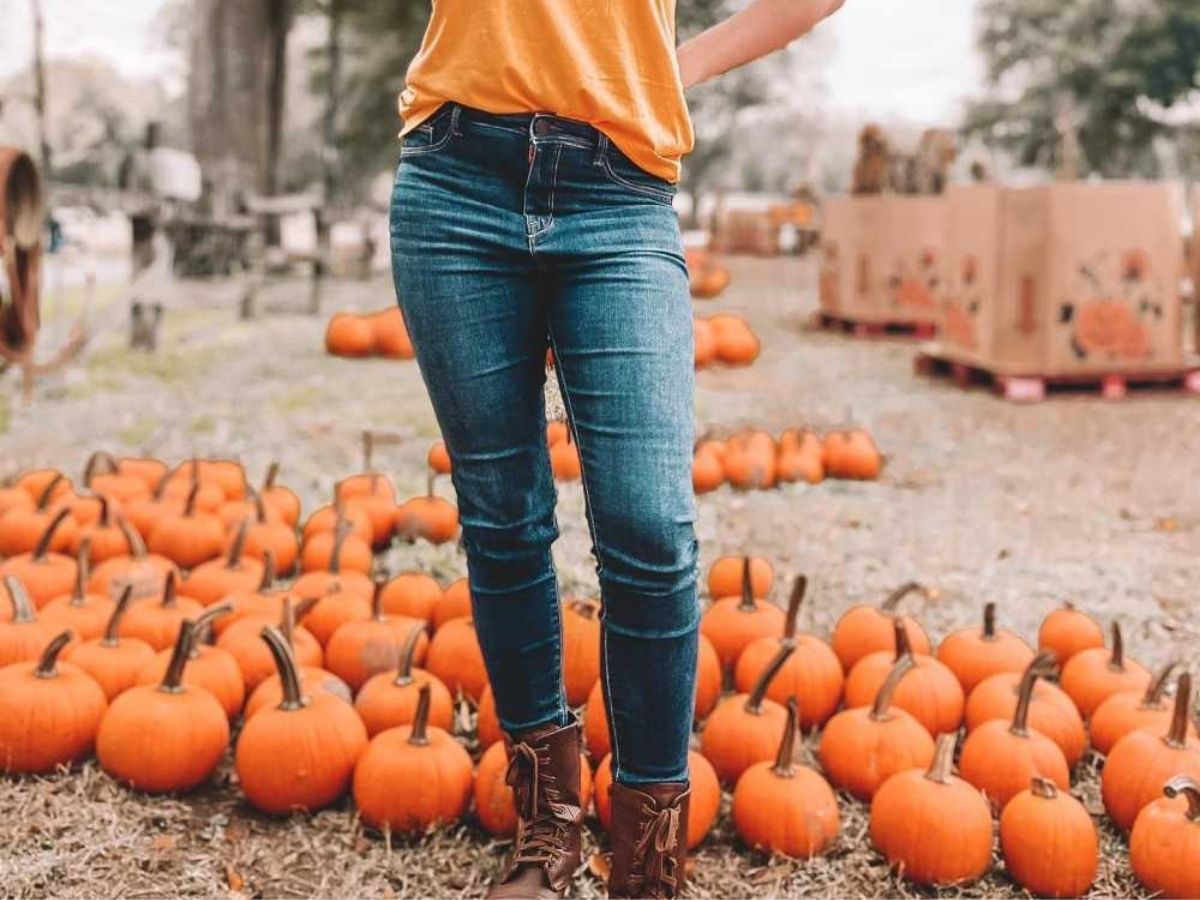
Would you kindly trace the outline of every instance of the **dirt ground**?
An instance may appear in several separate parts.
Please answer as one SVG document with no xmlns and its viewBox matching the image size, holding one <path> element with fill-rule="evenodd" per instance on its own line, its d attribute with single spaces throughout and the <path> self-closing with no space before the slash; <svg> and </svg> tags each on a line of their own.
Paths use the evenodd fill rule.
<svg viewBox="0 0 1200 900">
<path fill-rule="evenodd" d="M 724 490 L 700 499 L 699 529 L 705 564 L 719 553 L 751 551 L 772 558 L 783 583 L 803 571 L 813 586 L 802 627 L 825 636 L 847 605 L 878 599 L 897 583 L 914 577 L 939 591 L 920 613 L 934 635 L 974 624 L 986 599 L 999 603 L 1001 623 L 1033 640 L 1040 617 L 1066 596 L 1103 620 L 1121 619 L 1132 656 L 1154 666 L 1174 656 L 1192 665 L 1200 660 L 1200 622 L 1191 611 L 1200 572 L 1200 483 L 1192 469 L 1200 443 L 1200 401 L 1177 395 L 1140 395 L 1120 403 L 1079 395 L 1024 408 L 913 376 L 911 343 L 854 341 L 804 328 L 815 302 L 813 270 L 806 262 L 733 260 L 734 283 L 726 297 L 697 308 L 744 312 L 764 339 L 763 357 L 750 369 L 700 373 L 697 410 L 701 429 L 824 427 L 852 420 L 870 428 L 890 460 L 880 483 L 832 483 L 747 495 Z M 334 481 L 361 465 L 360 436 L 364 427 L 397 433 L 404 441 L 377 451 L 376 464 L 393 475 L 402 496 L 422 489 L 425 453 L 437 430 L 414 363 L 333 360 L 322 353 L 323 322 L 304 316 L 305 288 L 298 283 L 273 290 L 258 321 L 236 321 L 237 287 L 226 283 L 171 288 L 162 347 L 156 357 L 129 355 L 116 333 L 93 342 L 84 361 L 41 385 L 32 408 L 20 408 L 11 374 L 0 383 L 0 477 L 20 468 L 55 464 L 77 474 L 91 448 L 180 459 L 194 453 L 238 457 L 256 474 L 276 458 L 309 509 L 329 495 Z M 228 765 L 214 785 L 188 797 L 151 799 L 119 788 L 90 763 L 77 773 L 44 780 L 0 780 L 0 894 L 17 897 L 180 896 L 362 897 L 479 896 L 505 851 L 470 823 L 419 841 L 388 841 L 362 832 L 349 806 L 283 821 L 258 816 L 237 799 Z M 737 847 L 727 818 L 695 857 L 692 892 L 698 896 L 876 897 L 920 894 L 892 876 L 869 848 L 865 809 L 842 797 L 842 835 L 832 855 L 806 864 L 769 859 Z M 578 485 L 560 488 L 562 539 L 555 548 L 565 589 L 582 594 L 596 589 Z M 1093 896 L 1137 896 L 1121 839 L 1103 826 L 1102 867 Z M 381 308 L 393 300 L 383 278 L 334 286 L 325 308 Z M 447 580 L 465 571 L 454 548 L 393 550 L 392 567 L 420 566 Z M 1023 896 L 998 867 L 984 882 L 945 896 Z M 1099 814 L 1095 761 L 1089 758 L 1077 771 L 1078 794 Z M 602 896 L 601 884 L 584 870 L 576 880 L 575 896 Z"/>
</svg>

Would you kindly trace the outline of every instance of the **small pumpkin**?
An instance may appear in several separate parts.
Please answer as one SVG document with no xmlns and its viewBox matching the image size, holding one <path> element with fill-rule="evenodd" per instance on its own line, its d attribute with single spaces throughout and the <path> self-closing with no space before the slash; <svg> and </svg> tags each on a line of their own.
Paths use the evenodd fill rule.
<svg viewBox="0 0 1200 900">
<path fill-rule="evenodd" d="M 828 783 L 814 770 L 795 763 L 794 756 L 798 712 L 795 696 L 787 701 L 787 719 L 774 763 L 763 761 L 750 766 L 739 778 L 733 796 L 732 812 L 735 829 L 749 847 L 789 857 L 807 859 L 827 852 L 836 840 L 840 822 L 836 798 Z"/>
<path fill-rule="evenodd" d="M 547 447 L 551 448 L 558 444 L 566 442 L 568 438 L 569 428 L 566 421 L 559 419 L 546 422 L 546 439 Z"/>
<path fill-rule="evenodd" d="M 429 575 L 421 572 L 413 571 L 399 573 L 384 588 L 380 599 L 384 611 L 389 614 L 395 614 L 430 621 L 443 593 L 442 589 L 436 580 Z"/>
<path fill-rule="evenodd" d="M 810 431 L 798 429 L 789 429 L 781 434 L 778 444 L 777 474 L 780 482 L 798 482 L 803 481 L 809 484 L 817 484 L 824 480 L 825 476 L 823 456 L 819 439 Z"/>
<path fill-rule="evenodd" d="M 96 451 L 87 460 L 83 475 L 84 486 L 92 493 L 110 498 L 121 504 L 150 496 L 154 487 L 138 475 L 121 470 L 121 466 L 113 455 L 105 451 Z"/>
<path fill-rule="evenodd" d="M 394 529 L 399 539 L 411 542 L 421 538 L 435 545 L 454 541 L 459 531 L 459 513 L 452 502 L 435 494 L 436 475 L 430 475 L 426 495 L 411 498 L 394 509 Z"/>
<path fill-rule="evenodd" d="M 1038 641 L 1039 651 L 1053 651 L 1060 666 L 1065 665 L 1076 654 L 1086 649 L 1102 648 L 1105 642 L 1102 627 L 1092 617 L 1078 610 L 1070 601 L 1065 601 L 1062 606 L 1047 615 L 1039 628 Z"/>
<path fill-rule="evenodd" d="M 830 431 L 822 440 L 822 458 L 825 474 L 833 478 L 857 480 L 875 480 L 882 474 L 884 459 L 870 434 L 862 428 Z"/>
<path fill-rule="evenodd" d="M 582 462 L 580 452 L 577 444 L 570 429 L 568 429 L 565 440 L 554 444 L 549 447 L 549 456 L 552 474 L 556 481 L 578 481 L 582 476 Z"/>
<path fill-rule="evenodd" d="M 1003 672 L 1020 672 L 1034 659 L 1034 653 L 1025 641 L 1013 632 L 996 627 L 996 604 L 988 601 L 984 607 L 982 629 L 967 628 L 952 633 L 943 640 L 937 651 L 937 658 L 954 672 L 967 695 L 981 682 L 988 677 Z"/>
<path fill-rule="evenodd" d="M 206 690 L 186 683 L 184 677 L 194 634 L 194 623 L 186 619 L 180 626 L 171 659 L 160 684 L 133 686 L 114 699 L 101 721 L 96 743 L 97 758 L 104 772 L 138 790 L 159 793 L 190 790 L 207 780 L 225 755 L 230 735 L 227 714 L 215 697 Z"/>
<path fill-rule="evenodd" d="M 17 478 L 15 484 L 26 491 L 32 499 L 40 503 L 43 498 L 49 503 L 58 499 L 73 488 L 71 480 L 58 470 L 51 468 L 43 468 L 25 472 Z"/>
<path fill-rule="evenodd" d="M 474 780 L 475 811 L 480 823 L 492 836 L 509 839 L 515 835 L 518 823 L 514 792 L 506 779 L 509 763 L 507 748 L 501 742 L 490 746 L 481 756 Z M 580 768 L 580 807 L 586 810 L 591 802 L 592 786 L 592 773 L 586 758 L 581 755 Z"/>
<path fill-rule="evenodd" d="M 44 545 L 43 553 L 50 551 L 62 553 L 68 553 L 77 527 L 68 509 L 56 509 L 51 506 L 57 496 L 56 489 L 62 486 L 64 490 L 69 490 L 69 483 L 61 474 L 57 477 L 47 482 L 42 491 L 35 494 L 28 494 L 33 502 L 32 508 L 10 501 L 10 509 L 0 519 L 0 558 L 16 557 L 33 552 L 40 545 Z"/>
<path fill-rule="evenodd" d="M 326 647 L 336 632 L 347 623 L 354 621 L 368 621 L 372 615 L 372 602 L 355 592 L 343 590 L 340 582 L 335 582 L 329 585 L 329 592 L 318 598 L 302 621 L 305 628 L 309 630 L 322 646 Z"/>
<path fill-rule="evenodd" d="M 1049 779 L 1065 792 L 1070 786 L 1068 763 L 1062 751 L 1054 741 L 1028 725 L 1030 704 L 1034 683 L 1044 671 L 1035 661 L 1024 670 L 1018 691 L 1016 707 L 1010 724 L 1000 719 L 990 720 L 969 733 L 962 750 L 959 765 L 962 777 L 982 791 L 1001 811 L 1014 796 L 1027 788 L 1032 778 L 1041 777 Z"/>
<path fill-rule="evenodd" d="M 36 510 L 36 502 L 25 489 L 5 483 L 0 485 L 0 519 L 13 510 L 19 510 L 23 512 L 32 512 Z M 0 528 L 0 534 L 6 529 Z M 0 556 L 4 555 L 0 551 Z"/>
<path fill-rule="evenodd" d="M 452 470 L 452 462 L 448 450 L 444 441 L 437 441 L 430 448 L 427 455 L 427 463 L 431 471 L 440 475 L 450 475 Z"/>
<path fill-rule="evenodd" d="M 763 637 L 773 639 L 784 628 L 785 616 L 784 611 L 769 601 L 757 599 L 753 596 L 751 559 L 747 556 L 743 561 L 743 574 L 739 596 L 728 596 L 716 600 L 702 616 L 700 631 L 712 644 L 724 669 L 733 669 L 743 651 L 756 640 Z"/>
<path fill-rule="evenodd" d="M 135 684 L 137 675 L 155 655 L 155 650 L 143 640 L 119 635 L 121 621 L 132 601 L 133 585 L 126 585 L 107 622 L 102 636 L 69 645 L 63 657 L 87 673 L 98 683 L 109 702 Z"/>
<path fill-rule="evenodd" d="M 694 493 L 698 495 L 711 492 L 716 490 L 725 483 L 724 467 L 719 458 L 709 452 L 697 451 L 693 458 L 692 478 Z"/>
<path fill-rule="evenodd" d="M 1053 740 L 1063 752 L 1069 767 L 1073 768 L 1082 758 L 1087 748 L 1088 738 L 1083 721 L 1071 698 L 1053 683 L 1042 678 L 1034 682 L 1030 703 L 1029 720 L 1031 727 Z M 1024 673 L 1006 672 L 991 676 L 976 686 L 967 700 L 965 722 L 968 734 L 990 720 L 1011 720 L 1016 709 L 1019 690 Z M 1030 665 L 1049 673 L 1053 668 L 1053 658 L 1049 651 L 1039 655 Z"/>
<path fill-rule="evenodd" d="M 0 622 L 0 667 L 16 663 L 37 659 L 43 650 L 61 629 L 55 622 L 40 620 L 37 616 L 32 602 L 21 581 L 13 575 L 4 575 L 3 582 L 13 613 L 11 620 L 7 622 Z"/>
<path fill-rule="evenodd" d="M 741 597 L 745 571 L 747 560 L 750 568 L 750 585 L 752 594 L 755 598 L 762 599 L 768 597 L 774 584 L 774 571 L 769 561 L 761 557 L 754 557 L 727 555 L 719 558 L 710 566 L 707 577 L 707 585 L 710 596 L 715 600 L 727 597 Z"/>
<path fill-rule="evenodd" d="M 895 774 L 881 785 L 872 800 L 870 812 L 870 832 L 873 845 L 902 876 L 920 886 L 941 886 L 972 883 L 982 877 L 990 867 L 993 836 L 991 812 L 985 799 L 973 786 L 952 774 L 956 736 L 943 734 L 939 738 L 928 769 L 910 768 Z"/>
<path fill-rule="evenodd" d="M 107 703 L 103 691 L 86 672 L 68 662 L 59 662 L 59 655 L 72 637 L 70 630 L 60 633 L 48 642 L 34 661 L 12 663 L 0 668 L 0 771 L 13 774 L 34 774 L 47 773 L 85 757 L 91 752 Z"/>
<path fill-rule="evenodd" d="M 282 602 L 282 611 L 278 617 L 250 615 L 244 617 L 223 631 L 217 641 L 217 646 L 232 654 L 242 672 L 247 691 L 251 692 L 264 680 L 278 669 L 278 663 L 270 647 L 263 644 L 262 633 L 264 628 L 277 625 L 288 646 L 293 659 L 301 666 L 321 668 L 323 663 L 323 652 L 315 637 L 305 628 L 295 624 L 296 615 L 302 618 L 314 601 L 301 601 L 294 606 L 290 597 L 285 595 Z"/>
<path fill-rule="evenodd" d="M 165 513 L 154 525 L 147 538 L 147 546 L 150 551 L 170 559 L 184 569 L 194 568 L 202 563 L 220 556 L 225 542 L 224 529 L 220 520 L 216 515 L 198 509 L 196 503 L 201 484 L 195 480 L 181 511 Z"/>
<path fill-rule="evenodd" d="M 709 760 L 721 781 L 732 785 L 754 763 L 772 759 L 775 746 L 775 738 L 786 719 L 786 709 L 778 702 L 768 699 L 766 695 L 771 682 L 795 651 L 795 646 L 785 645 L 779 648 L 770 664 L 764 669 L 749 694 L 733 694 L 722 699 L 708 719 L 701 736 L 701 752 Z"/>
<path fill-rule="evenodd" d="M 9 558 L 0 565 L 0 576 L 14 576 L 20 580 L 34 605 L 40 608 L 53 599 L 70 592 L 77 575 L 75 558 L 51 549 L 56 545 L 55 536 L 61 533 L 62 526 L 72 518 L 69 510 L 62 509 L 50 519 L 32 550 Z"/>
<path fill-rule="evenodd" d="M 129 555 L 132 549 L 127 536 L 119 526 L 116 512 L 108 498 L 103 495 L 95 495 L 99 510 L 96 520 L 92 523 L 79 527 L 71 537 L 68 548 L 71 554 L 78 557 L 82 546 L 85 541 L 89 543 L 91 560 L 96 563 Z"/>
<path fill-rule="evenodd" d="M 229 605 L 230 609 L 229 613 L 216 619 L 212 624 L 212 633 L 219 638 L 227 628 L 249 615 L 260 615 L 270 620 L 278 619 L 282 615 L 284 598 L 289 596 L 289 590 L 276 587 L 273 557 L 268 553 L 263 563 L 262 575 L 257 585 L 251 589 L 234 591 L 222 597 L 222 602 Z"/>
<path fill-rule="evenodd" d="M 294 528 L 298 525 L 302 509 L 300 500 L 297 494 L 289 488 L 277 482 L 280 465 L 276 460 L 269 465 L 261 487 L 258 492 L 265 504 L 276 512 L 285 523 Z"/>
<path fill-rule="evenodd" d="M 135 600 L 162 595 L 168 575 L 180 576 L 180 570 L 174 562 L 158 554 L 149 554 L 139 533 L 124 516 L 117 516 L 117 526 L 125 536 L 131 549 L 130 555 L 111 558 L 100 563 L 93 570 L 89 584 L 92 591 L 115 598 L 120 596 L 126 584 L 133 586 L 133 596 Z"/>
<path fill-rule="evenodd" d="M 897 687 L 893 699 L 894 704 L 912 715 L 931 735 L 957 731 L 962 721 L 965 700 L 962 688 L 953 672 L 933 656 L 913 654 L 905 623 L 899 617 L 894 621 L 896 652 L 880 651 L 865 656 L 856 663 L 846 681 L 845 700 L 847 708 L 863 707 L 871 704 L 895 662 L 904 657 L 910 658 L 914 664 Z"/>
<path fill-rule="evenodd" d="M 116 460 L 118 474 L 135 478 L 143 482 L 150 491 L 154 491 L 163 478 L 168 474 L 168 467 L 163 461 L 152 458 L 123 457 Z"/>
<path fill-rule="evenodd" d="M 716 353 L 717 359 L 728 365 L 739 366 L 749 365 L 757 359 L 761 351 L 761 343 L 749 324 L 740 316 L 725 314 L 709 316 L 708 322 L 713 331 L 717 343 Z"/>
<path fill-rule="evenodd" d="M 590 693 L 584 707 L 583 718 L 584 741 L 588 754 L 595 760 L 601 760 L 611 752 L 611 738 L 602 681 L 597 680 Z"/>
<path fill-rule="evenodd" d="M 1192 700 L 1192 684 L 1190 672 L 1184 672 L 1178 677 L 1172 719 L 1165 732 L 1153 730 L 1134 730 L 1119 740 L 1108 755 L 1101 777 L 1101 793 L 1105 808 L 1114 824 L 1124 832 L 1133 826 L 1139 812 L 1158 797 L 1162 786 L 1170 778 L 1181 774 L 1200 779 L 1200 744 L 1190 736 L 1188 727 Z"/>
<path fill-rule="evenodd" d="M 342 312 L 332 316 L 327 324 L 325 336 L 325 348 L 329 355 L 348 358 L 367 358 L 375 352 L 375 339 L 374 328 L 366 317 L 354 313 Z"/>
<path fill-rule="evenodd" d="M 282 684 L 282 700 L 277 707 L 260 710 L 244 724 L 235 747 L 235 766 L 243 793 L 254 806 L 270 814 L 285 815 L 297 810 L 312 812 L 329 805 L 345 794 L 368 741 L 365 727 L 352 706 L 340 699 L 324 692 L 303 693 L 291 644 L 281 630 L 268 626 L 261 631 L 261 639 L 267 644 Z"/>
<path fill-rule="evenodd" d="M 405 834 L 419 834 L 432 827 L 457 821 L 464 813 L 471 797 L 473 774 L 471 758 L 446 730 L 428 724 L 431 688 L 426 684 L 419 689 L 418 704 L 412 724 L 389 729 L 372 738 L 354 772 L 353 794 L 362 820 L 369 827 Z"/>
<path fill-rule="evenodd" d="M 771 435 L 763 431 L 755 430 L 733 435 L 726 443 L 727 448 L 723 463 L 725 477 L 733 487 L 742 490 L 765 490 L 774 487 L 777 481 L 777 448 Z"/>
<path fill-rule="evenodd" d="M 415 657 L 425 637 L 425 630 L 418 620 L 409 620 L 418 622 L 411 627 L 401 650 L 399 664 L 395 671 L 380 672 L 370 677 L 362 686 L 354 702 L 370 736 L 400 725 L 411 724 L 418 704 L 419 690 L 425 685 L 429 685 L 431 693 L 429 723 L 450 732 L 453 725 L 453 702 L 450 692 L 442 682 L 430 673 L 413 665 Z"/>
<path fill-rule="evenodd" d="M 601 628 L 599 618 L 600 604 L 594 601 L 584 600 L 566 600 L 562 608 L 562 649 L 564 685 L 568 703 L 574 707 L 584 703 L 600 676 L 600 660 Z"/>
<path fill-rule="evenodd" d="M 814 635 L 797 633 L 797 620 L 808 583 L 806 576 L 800 575 L 795 579 L 781 636 L 777 638 L 762 637 L 755 640 L 742 651 L 736 665 L 734 682 L 738 691 L 747 692 L 782 645 L 792 645 L 797 649 L 771 683 L 767 696 L 781 704 L 794 697 L 799 703 L 800 727 L 804 729 L 819 727 L 836 711 L 842 699 L 844 678 L 840 663 L 830 646 Z"/>
<path fill-rule="evenodd" d="M 348 508 L 339 501 L 316 509 L 307 519 L 302 530 L 302 538 L 305 543 L 315 535 L 322 532 L 331 532 L 335 530 L 339 521 L 343 520 L 349 524 L 352 534 L 368 544 L 373 544 L 374 534 L 370 519 L 365 511 L 359 508 Z"/>
<path fill-rule="evenodd" d="M 373 553 L 370 545 L 353 534 L 343 520 L 339 520 L 333 531 L 315 533 L 304 542 L 299 559 L 301 571 L 306 573 L 319 572 L 353 572 L 367 575 L 371 572 L 373 564 Z"/>
<path fill-rule="evenodd" d="M 277 570 L 281 573 L 289 573 L 293 571 L 299 558 L 300 548 L 294 525 L 283 521 L 256 490 L 249 494 L 252 511 L 251 521 L 244 542 L 246 555 L 253 559 L 262 560 L 268 550 L 272 553 Z"/>
<path fill-rule="evenodd" d="M 473 621 L 466 618 L 457 618 L 449 621 L 436 631 L 429 647 L 425 662 L 426 669 L 441 680 L 454 696 L 460 693 L 478 701 L 488 683 L 488 677 Z"/>
<path fill-rule="evenodd" d="M 367 317 L 372 329 L 375 353 L 385 358 L 400 360 L 410 360 L 414 358 L 415 351 L 402 314 L 398 307 L 392 307 Z"/>
<path fill-rule="evenodd" d="M 1162 667 L 1148 685 L 1145 691 L 1122 691 L 1108 697 L 1095 710 L 1089 724 L 1092 745 L 1100 754 L 1108 754 L 1118 741 L 1132 731 L 1146 728 L 1161 732 L 1169 726 L 1173 713 L 1172 706 L 1165 697 L 1165 690 L 1176 664 L 1172 662 Z M 1194 724 L 1189 723 L 1189 734 L 1193 739 L 1197 736 Z"/>
<path fill-rule="evenodd" d="M 719 658 L 710 640 L 702 634 L 699 634 L 697 648 L 696 693 L 694 705 L 694 715 L 696 720 L 705 720 L 715 708 L 721 696 L 723 685 L 723 676 Z"/>
<path fill-rule="evenodd" d="M 177 596 L 175 574 L 169 573 L 161 597 L 156 603 L 139 603 L 130 608 L 120 625 L 122 636 L 137 638 L 144 641 L 157 651 L 171 648 L 175 643 L 180 625 L 186 619 L 194 619 L 203 613 L 204 609 L 196 600 Z"/>
<path fill-rule="evenodd" d="M 689 778 L 691 791 L 687 825 L 687 846 L 690 851 L 699 846 L 716 826 L 721 803 L 721 788 L 715 769 L 703 755 L 693 750 L 688 751 Z M 612 758 L 610 754 L 602 760 L 594 775 L 593 794 L 597 816 L 603 828 L 607 831 L 611 826 L 611 812 Z"/>
<path fill-rule="evenodd" d="M 347 683 L 356 691 L 373 675 L 394 670 L 399 664 L 406 642 L 415 630 L 419 632 L 419 639 L 414 652 L 416 662 L 422 662 L 428 649 L 428 639 L 424 636 L 425 624 L 422 620 L 383 613 L 380 596 L 385 580 L 380 578 L 366 619 L 356 619 L 345 622 L 333 633 L 325 647 L 324 666 Z"/>
<path fill-rule="evenodd" d="M 205 606 L 216 604 L 232 594 L 254 590 L 263 581 L 264 563 L 243 553 L 251 522 L 249 519 L 242 519 L 225 554 L 220 558 L 203 563 L 193 569 L 180 584 L 178 590 L 180 595 L 193 599 Z"/>
<path fill-rule="evenodd" d="M 232 608 L 226 604 L 217 604 L 206 609 L 193 623 L 193 637 L 189 647 L 187 664 L 182 683 L 208 691 L 215 697 L 230 720 L 236 718 L 242 711 L 245 699 L 245 685 L 240 668 L 232 655 L 222 648 L 200 643 L 213 620 L 230 612 Z M 161 651 L 138 672 L 136 684 L 151 685 L 162 681 L 171 663 L 174 649 Z"/>
<path fill-rule="evenodd" d="M 1084 650 L 1076 654 L 1063 668 L 1060 679 L 1062 688 L 1074 701 L 1081 715 L 1086 719 L 1110 696 L 1121 691 L 1140 691 L 1145 689 L 1151 680 L 1150 674 L 1141 664 L 1125 656 L 1122 629 L 1115 620 L 1111 625 L 1111 651 L 1102 647 Z"/>
<path fill-rule="evenodd" d="M 828 721 L 818 746 L 818 755 L 825 773 L 832 783 L 861 800 L 870 799 L 888 778 L 905 769 L 927 766 L 934 757 L 934 742 L 927 731 L 912 715 L 891 704 L 897 686 L 913 666 L 912 657 L 902 657 L 894 666 L 879 690 L 871 707 L 842 710 Z"/>
<path fill-rule="evenodd" d="M 1165 795 L 1144 807 L 1134 824 L 1129 843 L 1129 860 L 1134 874 L 1151 895 L 1166 898 L 1200 898 L 1200 784 L 1193 776 L 1181 775 L 1170 778 L 1160 789 Z"/>
<path fill-rule="evenodd" d="M 712 364 L 717 359 L 717 341 L 715 332 L 710 323 L 704 317 L 694 317 L 693 322 L 694 348 L 694 368 L 701 369 Z"/>
<path fill-rule="evenodd" d="M 332 545 L 325 569 L 307 571 L 292 584 L 291 592 L 300 599 L 317 599 L 334 592 L 344 592 L 356 594 L 369 601 L 375 590 L 375 585 L 368 573 L 371 567 L 369 562 L 365 570 L 353 570 L 342 565 L 342 549 L 348 537 L 338 540 L 337 534 L 345 534 L 344 525 L 333 536 Z"/>
<path fill-rule="evenodd" d="M 478 705 L 476 725 L 477 735 L 480 748 L 485 749 L 492 744 L 503 740 L 504 735 L 500 725 L 495 705 L 494 695 L 489 684 L 484 689 Z"/>
<path fill-rule="evenodd" d="M 1058 788 L 1053 780 L 1039 776 L 1032 778 L 1031 786 L 1013 797 L 1005 806 L 1000 819 L 1000 840 L 1002 853 L 1009 876 L 1033 895 L 1051 897 L 1078 897 L 1087 893 L 1095 879 L 1098 865 L 1098 835 L 1090 814 L 1078 800 Z"/>
<path fill-rule="evenodd" d="M 834 629 L 831 644 L 845 671 L 849 672 L 859 660 L 870 653 L 882 651 L 895 651 L 895 611 L 902 599 L 911 593 L 918 592 L 928 599 L 929 590 L 916 582 L 908 582 L 897 588 L 878 606 L 856 605 L 841 616 Z M 915 618 L 904 616 L 902 618 L 913 654 L 930 654 L 931 647 L 927 633 Z"/>
<path fill-rule="evenodd" d="M 396 505 L 395 489 L 390 479 L 377 472 L 370 472 L 348 477 L 335 486 L 335 505 L 340 503 L 348 510 L 360 510 L 367 516 L 372 528 L 372 545 L 377 548 L 385 547 L 391 540 L 393 535 Z"/>
<path fill-rule="evenodd" d="M 84 640 L 95 638 L 102 634 L 116 604 L 107 596 L 89 591 L 91 544 L 86 538 L 79 550 L 74 588 L 70 593 L 49 601 L 40 611 L 41 617 L 47 622 L 57 622 L 61 627 L 70 629 L 77 638 Z"/>
<path fill-rule="evenodd" d="M 307 697 L 317 693 L 326 694 L 352 705 L 353 694 L 348 685 L 336 676 L 322 668 L 303 666 L 296 669 L 302 694 Z M 283 684 L 277 673 L 261 681 L 250 694 L 243 711 L 243 720 L 248 720 L 263 710 L 277 708 L 283 701 Z"/>
<path fill-rule="evenodd" d="M 468 578 L 461 578 L 451 583 L 445 590 L 434 607 L 431 618 L 431 623 L 435 632 L 448 621 L 459 618 L 470 618 L 473 614 L 473 609 Z"/>
</svg>

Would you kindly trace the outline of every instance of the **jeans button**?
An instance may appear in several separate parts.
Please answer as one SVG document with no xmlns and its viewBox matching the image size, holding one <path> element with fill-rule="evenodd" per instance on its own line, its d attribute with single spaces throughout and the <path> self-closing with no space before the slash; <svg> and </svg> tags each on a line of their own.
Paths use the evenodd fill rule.
<svg viewBox="0 0 1200 900">
<path fill-rule="evenodd" d="M 548 119 L 538 118 L 534 123 L 534 135 L 543 136 L 550 134 L 552 130 L 552 122 Z"/>
</svg>

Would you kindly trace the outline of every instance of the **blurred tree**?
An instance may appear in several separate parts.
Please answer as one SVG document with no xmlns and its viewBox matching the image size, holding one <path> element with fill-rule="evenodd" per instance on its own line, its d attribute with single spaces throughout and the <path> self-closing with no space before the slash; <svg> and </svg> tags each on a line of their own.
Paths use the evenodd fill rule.
<svg viewBox="0 0 1200 900">
<path fill-rule="evenodd" d="M 1170 107 L 1196 87 L 1200 57 L 1200 3 L 1191 0 L 983 0 L 978 46 L 985 59 L 989 93 L 968 110 L 966 130 L 993 146 L 1012 152 L 1021 166 L 1070 167 L 1063 157 L 1079 149 L 1081 174 L 1154 176 L 1162 164 L 1155 143 L 1169 128 L 1155 109 Z M 1074 136 L 1060 133 L 1066 122 L 1073 123 Z"/>
</svg>

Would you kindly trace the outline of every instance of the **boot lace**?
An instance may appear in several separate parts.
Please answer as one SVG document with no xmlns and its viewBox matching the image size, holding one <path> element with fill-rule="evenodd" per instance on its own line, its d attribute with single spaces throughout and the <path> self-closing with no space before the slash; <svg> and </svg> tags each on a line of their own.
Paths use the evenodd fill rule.
<svg viewBox="0 0 1200 900">
<path fill-rule="evenodd" d="M 644 896 L 650 898 L 674 898 L 678 883 L 676 848 L 679 840 L 680 810 L 677 805 L 658 810 L 648 804 L 643 804 L 640 815 L 644 816 L 642 832 L 634 846 L 630 880 L 635 896 Z"/>
<path fill-rule="evenodd" d="M 563 802 L 559 786 L 547 769 L 548 761 L 541 758 L 536 750 L 526 743 L 513 745 L 505 782 L 514 789 L 518 815 L 518 827 L 512 864 L 513 869 L 522 864 L 546 865 L 555 863 L 564 855 L 568 829 L 580 813 L 578 807 Z"/>
</svg>

